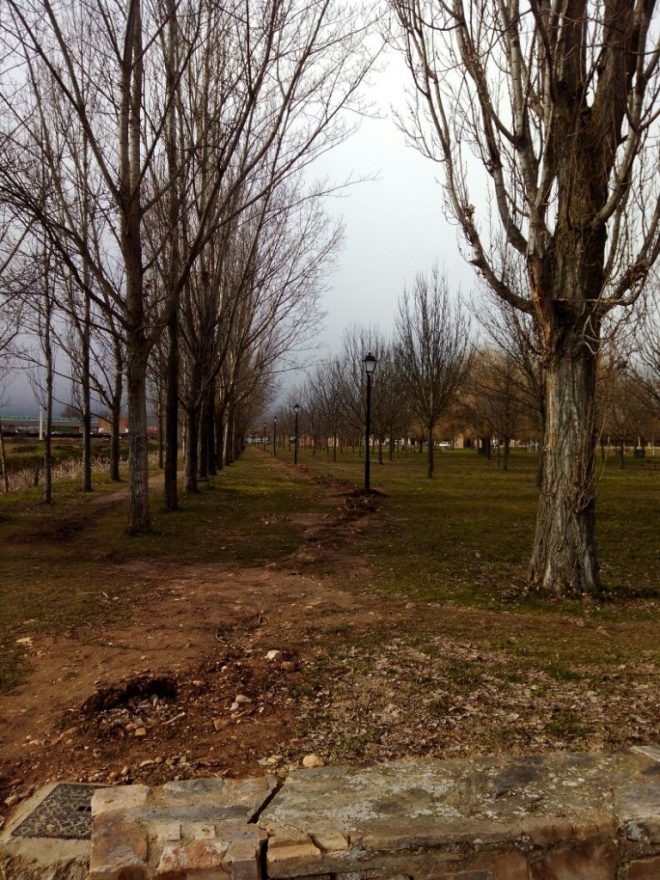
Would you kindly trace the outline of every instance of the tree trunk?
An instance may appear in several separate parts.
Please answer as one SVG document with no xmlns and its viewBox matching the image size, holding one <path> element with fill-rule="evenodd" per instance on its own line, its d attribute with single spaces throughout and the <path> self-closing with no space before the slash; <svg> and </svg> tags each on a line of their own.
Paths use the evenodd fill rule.
<svg viewBox="0 0 660 880">
<path fill-rule="evenodd" d="M 44 455 L 43 459 L 44 475 L 44 482 L 43 501 L 47 504 L 52 503 L 52 431 L 53 409 L 53 359 L 50 335 L 50 309 L 46 318 L 44 351 L 45 355 L 46 383 L 46 411 L 44 441 Z"/>
<path fill-rule="evenodd" d="M 231 465 L 235 459 L 234 432 L 234 415 L 233 406 L 228 407 L 225 428 L 225 440 L 224 444 L 225 450 L 225 465 Z"/>
<path fill-rule="evenodd" d="M 427 475 L 429 479 L 433 477 L 434 471 L 434 455 L 433 432 L 433 424 L 431 423 L 428 428 L 429 432 L 428 449 L 428 464 Z M 422 444 L 423 447 L 423 441 Z"/>
<path fill-rule="evenodd" d="M 168 352 L 166 368 L 165 436 L 165 471 L 164 475 L 165 507 L 167 511 L 175 511 L 179 508 L 178 501 L 178 415 L 179 393 L 179 363 L 180 365 L 178 310 L 174 308 L 168 322 Z"/>
<path fill-rule="evenodd" d="M 129 352 L 127 359 L 127 400 L 129 431 L 128 439 L 129 445 L 128 468 L 128 533 L 132 535 L 148 533 L 150 529 L 148 486 L 148 456 L 146 400 L 146 373 L 147 357 L 146 352 L 139 350 Z"/>
<path fill-rule="evenodd" d="M 4 494 L 8 494 L 9 490 L 9 483 L 5 450 L 4 439 L 2 431 L 2 420 L 0 416 L 0 467 L 2 474 L 2 479 Z"/>
<path fill-rule="evenodd" d="M 198 489 L 197 479 L 198 473 L 199 441 L 199 426 L 200 420 L 198 407 L 194 407 L 186 410 L 186 436 L 184 489 L 188 493 L 196 493 Z"/>
<path fill-rule="evenodd" d="M 225 423 L 224 416 L 226 407 L 222 406 L 216 411 L 215 420 L 215 433 L 216 454 L 217 471 L 224 469 L 225 443 Z"/>
<path fill-rule="evenodd" d="M 90 351 L 91 325 L 91 317 L 90 312 L 91 308 L 89 296 L 85 295 L 85 309 L 81 351 L 81 384 L 82 406 L 82 430 L 83 434 L 82 453 L 82 485 L 83 491 L 88 492 L 92 491 L 92 450 L 91 433 L 92 423 L 91 400 Z"/>
<path fill-rule="evenodd" d="M 207 396 L 205 423 L 205 428 L 207 436 L 208 460 L 208 472 L 209 476 L 216 476 L 218 471 L 216 451 L 215 438 L 215 425 L 216 421 L 215 404 L 215 384 L 212 383 Z"/>
<path fill-rule="evenodd" d="M 624 469 L 625 465 L 625 439 L 623 436 L 620 441 L 619 448 L 619 465 L 620 469 Z"/>
<path fill-rule="evenodd" d="M 503 469 L 506 473 L 509 468 L 509 464 L 510 446 L 511 438 L 507 436 L 504 439 L 504 446 Z"/>
<path fill-rule="evenodd" d="M 529 572 L 531 582 L 554 596 L 598 594 L 599 586 L 595 534 L 595 414 L 596 356 L 576 336 L 566 340 L 572 330 L 564 328 L 562 352 L 556 355 L 548 365 L 546 375 L 546 420 L 543 479 L 538 508 L 535 541 Z"/>
<path fill-rule="evenodd" d="M 114 400 L 111 413 L 111 434 L 110 457 L 110 481 L 115 482 L 120 482 L 120 432 L 121 404 Z"/>
</svg>

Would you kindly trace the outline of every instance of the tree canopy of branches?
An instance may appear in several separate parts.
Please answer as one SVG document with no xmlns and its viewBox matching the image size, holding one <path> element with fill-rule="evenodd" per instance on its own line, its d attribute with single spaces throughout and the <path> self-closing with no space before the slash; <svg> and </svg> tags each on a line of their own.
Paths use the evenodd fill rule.
<svg viewBox="0 0 660 880">
<path fill-rule="evenodd" d="M 595 536 L 595 400 L 597 364 L 603 321 L 611 310 L 632 308 L 660 251 L 660 205 L 657 165 L 659 59 L 653 0 L 423 0 L 390 0 L 413 86 L 408 116 L 402 122 L 414 144 L 442 167 L 447 210 L 462 231 L 470 260 L 495 294 L 515 308 L 532 315 L 538 328 L 545 374 L 545 414 L 544 465 L 530 575 L 531 582 L 552 595 L 596 594 L 600 588 Z M 510 262 L 516 262 L 528 278 L 524 292 L 509 283 Z M 480 191 L 488 188 L 496 217 L 490 217 Z M 505 237 L 507 259 L 502 259 L 501 237 Z"/>
<path fill-rule="evenodd" d="M 471 351 L 469 323 L 457 305 L 452 305 L 447 281 L 436 266 L 429 275 L 418 275 L 413 285 L 412 294 L 405 292 L 400 303 L 397 319 L 397 357 L 408 389 L 412 410 L 428 436 L 428 478 L 434 477 L 434 448 L 433 433 L 436 425 L 451 401 L 469 366 Z"/>
</svg>

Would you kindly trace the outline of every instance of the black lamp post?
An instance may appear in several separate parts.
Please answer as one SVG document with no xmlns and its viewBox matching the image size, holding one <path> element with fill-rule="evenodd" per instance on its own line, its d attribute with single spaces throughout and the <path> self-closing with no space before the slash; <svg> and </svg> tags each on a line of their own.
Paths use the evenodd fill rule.
<svg viewBox="0 0 660 880">
<path fill-rule="evenodd" d="M 275 415 L 273 418 L 273 455 L 276 456 L 276 432 L 277 418 Z"/>
<path fill-rule="evenodd" d="M 299 404 L 295 404 L 294 407 L 295 418 L 294 429 L 294 464 L 297 465 L 298 461 L 298 416 L 300 407 Z"/>
<path fill-rule="evenodd" d="M 371 396 L 372 376 L 377 363 L 377 359 L 373 354 L 368 353 L 363 360 L 364 367 L 367 381 L 366 398 L 366 419 L 365 442 L 365 490 L 370 492 L 370 446 L 371 424 Z"/>
</svg>

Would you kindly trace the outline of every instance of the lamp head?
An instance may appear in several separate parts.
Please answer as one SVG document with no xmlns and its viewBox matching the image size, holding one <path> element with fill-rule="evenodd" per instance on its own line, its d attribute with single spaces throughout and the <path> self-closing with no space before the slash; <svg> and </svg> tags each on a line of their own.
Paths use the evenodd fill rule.
<svg viewBox="0 0 660 880">
<path fill-rule="evenodd" d="M 370 351 L 363 360 L 363 362 L 366 374 L 369 375 L 373 374 L 377 363 L 377 359 Z"/>
</svg>

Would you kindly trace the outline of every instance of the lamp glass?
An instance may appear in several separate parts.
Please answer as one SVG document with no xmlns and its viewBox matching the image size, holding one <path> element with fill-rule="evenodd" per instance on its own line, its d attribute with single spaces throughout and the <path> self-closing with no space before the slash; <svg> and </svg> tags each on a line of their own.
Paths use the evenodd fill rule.
<svg viewBox="0 0 660 880">
<path fill-rule="evenodd" d="M 372 374 L 374 371 L 377 363 L 377 359 L 370 351 L 363 360 L 365 371 L 368 374 Z"/>
</svg>

